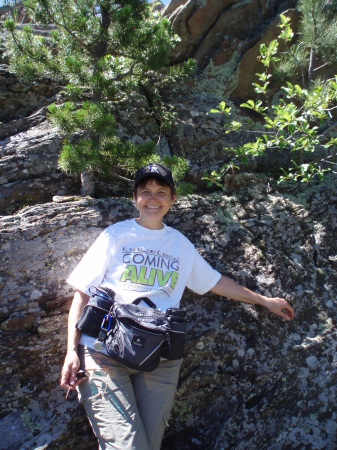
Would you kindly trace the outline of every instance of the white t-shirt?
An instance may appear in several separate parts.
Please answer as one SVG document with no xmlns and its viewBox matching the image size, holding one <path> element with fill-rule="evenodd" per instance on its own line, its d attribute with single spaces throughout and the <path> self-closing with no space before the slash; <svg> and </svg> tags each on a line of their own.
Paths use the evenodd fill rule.
<svg viewBox="0 0 337 450">
<path fill-rule="evenodd" d="M 165 225 L 161 230 L 150 230 L 139 225 L 134 219 L 122 221 L 110 226 L 103 231 L 89 249 L 67 280 L 70 285 L 90 296 L 89 288 L 101 285 L 111 288 L 116 294 L 116 301 L 129 304 L 139 297 L 149 297 L 156 305 L 157 309 L 164 311 L 170 307 L 179 307 L 180 301 L 186 286 L 198 294 L 204 294 L 214 287 L 222 275 L 208 264 L 197 251 L 192 243 L 179 231 Z"/>
</svg>

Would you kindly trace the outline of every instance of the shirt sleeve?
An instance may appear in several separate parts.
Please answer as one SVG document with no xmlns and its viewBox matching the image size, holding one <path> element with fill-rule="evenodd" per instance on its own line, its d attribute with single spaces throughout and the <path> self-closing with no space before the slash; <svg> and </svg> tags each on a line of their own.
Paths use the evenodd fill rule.
<svg viewBox="0 0 337 450">
<path fill-rule="evenodd" d="M 192 270 L 188 280 L 186 286 L 194 292 L 201 295 L 204 294 L 213 288 L 217 283 L 221 277 L 220 273 L 211 267 L 211 265 L 195 250 Z"/>
<path fill-rule="evenodd" d="M 99 286 L 103 279 L 110 261 L 112 248 L 111 237 L 105 229 L 98 237 L 86 253 L 70 275 L 67 280 L 67 283 L 90 296 L 89 288 L 93 286 Z"/>
</svg>

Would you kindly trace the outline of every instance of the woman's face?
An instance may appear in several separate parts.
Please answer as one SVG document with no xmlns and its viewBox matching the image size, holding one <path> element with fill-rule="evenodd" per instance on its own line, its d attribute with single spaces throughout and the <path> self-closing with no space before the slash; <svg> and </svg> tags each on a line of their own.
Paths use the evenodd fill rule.
<svg viewBox="0 0 337 450">
<path fill-rule="evenodd" d="M 134 199 L 136 207 L 140 214 L 138 221 L 139 224 L 147 228 L 154 229 L 161 229 L 163 226 L 162 222 L 165 215 L 169 210 L 173 204 L 177 196 L 172 196 L 170 187 L 167 185 L 163 186 L 157 183 L 155 179 L 151 179 L 143 186 L 137 188 L 137 195 Z"/>
</svg>

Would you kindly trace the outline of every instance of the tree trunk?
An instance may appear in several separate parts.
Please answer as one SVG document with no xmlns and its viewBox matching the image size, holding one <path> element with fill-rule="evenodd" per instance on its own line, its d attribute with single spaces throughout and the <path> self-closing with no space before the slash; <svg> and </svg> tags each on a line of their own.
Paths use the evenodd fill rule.
<svg viewBox="0 0 337 450">
<path fill-rule="evenodd" d="M 88 170 L 81 172 L 81 195 L 84 196 L 94 196 L 95 186 L 95 182 L 93 173 L 89 170 Z"/>
<path fill-rule="evenodd" d="M 309 62 L 308 71 L 308 87 L 310 87 L 313 76 L 314 62 L 314 51 L 313 47 L 311 47 L 310 52 Z"/>
</svg>

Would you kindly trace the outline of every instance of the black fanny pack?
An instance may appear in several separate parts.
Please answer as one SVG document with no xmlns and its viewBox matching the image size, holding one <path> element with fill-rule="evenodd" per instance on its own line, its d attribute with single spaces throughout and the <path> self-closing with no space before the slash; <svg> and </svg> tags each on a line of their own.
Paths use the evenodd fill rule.
<svg viewBox="0 0 337 450">
<path fill-rule="evenodd" d="M 165 312 L 159 311 L 151 300 L 145 297 L 138 298 L 132 304 L 120 304 L 114 301 L 115 295 L 113 291 L 101 286 L 93 289 L 92 295 L 76 325 L 78 329 L 89 335 L 97 338 L 93 347 L 99 352 L 105 347 L 108 354 L 114 359 L 131 368 L 144 371 L 153 371 L 158 365 L 161 357 L 169 359 L 182 359 L 186 335 L 186 311 L 181 309 L 170 308 Z M 139 305 L 143 300 L 149 307 Z"/>
<path fill-rule="evenodd" d="M 91 295 L 89 299 L 88 303 L 84 308 L 82 314 L 77 323 L 76 326 L 79 330 L 93 337 L 97 338 L 101 330 L 101 326 L 103 321 L 105 317 L 109 312 L 115 302 L 115 294 L 113 290 L 105 287 L 100 286 L 97 288 L 90 288 Z"/>
</svg>

